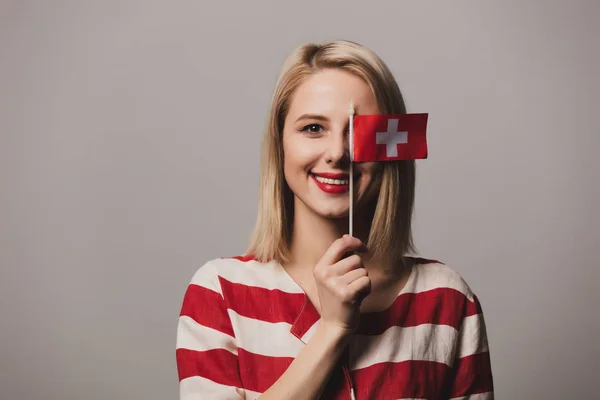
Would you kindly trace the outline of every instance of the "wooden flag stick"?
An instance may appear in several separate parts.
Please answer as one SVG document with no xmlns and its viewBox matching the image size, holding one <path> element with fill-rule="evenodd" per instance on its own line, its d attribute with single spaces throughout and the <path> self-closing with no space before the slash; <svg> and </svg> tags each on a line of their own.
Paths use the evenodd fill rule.
<svg viewBox="0 0 600 400">
<path fill-rule="evenodd" d="M 349 233 L 351 237 L 353 234 L 353 196 L 354 192 L 353 187 L 353 164 L 354 160 L 353 125 L 354 109 L 353 105 L 353 101 L 351 99 L 349 110 L 349 150 L 350 160 L 349 183 L 349 193 L 350 191 L 349 200 Z"/>
</svg>

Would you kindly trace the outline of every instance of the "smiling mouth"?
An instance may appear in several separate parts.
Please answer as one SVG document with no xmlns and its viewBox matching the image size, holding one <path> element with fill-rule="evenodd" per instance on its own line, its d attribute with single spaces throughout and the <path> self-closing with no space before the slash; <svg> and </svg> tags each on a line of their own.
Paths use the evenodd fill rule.
<svg viewBox="0 0 600 400">
<path fill-rule="evenodd" d="M 350 182 L 348 174 L 316 173 L 311 172 L 310 175 L 318 182 L 325 185 L 331 185 L 335 186 L 344 187 L 348 186 Z M 355 183 L 358 178 L 360 174 L 354 174 L 353 178 Z"/>
<path fill-rule="evenodd" d="M 313 174 L 314 178 L 318 181 L 325 184 L 338 185 L 349 185 L 349 180 L 348 178 L 344 179 L 337 179 L 327 178 Z"/>
</svg>

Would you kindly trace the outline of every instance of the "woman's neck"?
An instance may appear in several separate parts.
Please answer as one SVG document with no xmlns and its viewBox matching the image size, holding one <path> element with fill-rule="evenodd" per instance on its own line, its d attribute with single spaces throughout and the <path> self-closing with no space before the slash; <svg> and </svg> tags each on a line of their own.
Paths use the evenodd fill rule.
<svg viewBox="0 0 600 400">
<path fill-rule="evenodd" d="M 295 207 L 293 226 L 290 249 L 291 257 L 289 264 L 295 268 L 312 268 L 317 263 L 333 242 L 345 234 L 349 233 L 349 218 L 325 218 L 316 214 L 305 206 L 301 201 L 297 200 Z M 360 222 L 365 220 L 354 217 L 353 236 L 362 240 L 366 245 L 370 226 L 361 226 Z"/>
</svg>

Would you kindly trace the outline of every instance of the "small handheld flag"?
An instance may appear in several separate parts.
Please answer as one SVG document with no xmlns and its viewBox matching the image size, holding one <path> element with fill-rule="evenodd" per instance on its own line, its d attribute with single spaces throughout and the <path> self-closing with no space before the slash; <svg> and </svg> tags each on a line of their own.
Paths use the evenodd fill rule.
<svg viewBox="0 0 600 400">
<path fill-rule="evenodd" d="M 428 152 L 426 136 L 428 113 L 415 114 L 377 115 L 358 115 L 354 117 L 354 141 L 353 162 L 379 161 L 408 160 L 423 159 L 427 158 Z"/>
<path fill-rule="evenodd" d="M 429 156 L 426 138 L 426 132 L 428 117 L 428 113 L 365 115 L 356 115 L 351 101 L 349 113 L 350 143 L 350 190 L 349 233 L 352 237 L 353 228 L 353 162 L 383 162 L 388 161 L 425 159 Z"/>
</svg>

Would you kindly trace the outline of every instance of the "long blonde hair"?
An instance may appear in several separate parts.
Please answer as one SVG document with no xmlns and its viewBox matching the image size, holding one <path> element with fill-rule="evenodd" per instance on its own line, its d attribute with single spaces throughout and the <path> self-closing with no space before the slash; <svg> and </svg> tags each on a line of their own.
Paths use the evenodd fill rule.
<svg viewBox="0 0 600 400">
<path fill-rule="evenodd" d="M 290 106 L 291 97 L 296 89 L 308 76 L 328 68 L 341 69 L 362 78 L 369 86 L 376 99 L 380 112 L 384 114 L 406 114 L 406 108 L 399 88 L 391 72 L 380 58 L 372 51 L 354 42 L 339 40 L 321 44 L 309 43 L 296 48 L 285 61 L 274 91 L 262 148 L 258 215 L 247 253 L 259 261 L 277 260 L 282 263 L 289 261 L 289 245 L 292 231 L 293 215 L 293 195 L 284 178 L 282 136 L 285 118 Z M 411 224 L 414 200 L 415 182 L 415 160 L 401 161 L 386 161 L 382 167 L 381 185 L 377 201 L 373 204 L 372 221 L 367 244 L 373 257 L 388 260 L 402 260 L 406 253 L 416 251 L 413 242 Z"/>
</svg>

